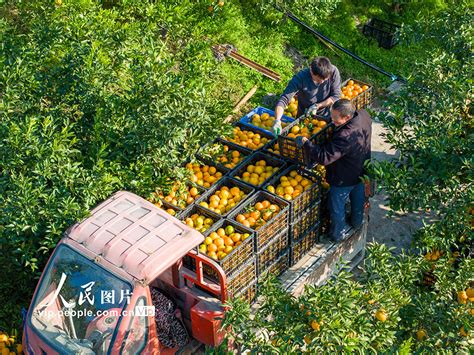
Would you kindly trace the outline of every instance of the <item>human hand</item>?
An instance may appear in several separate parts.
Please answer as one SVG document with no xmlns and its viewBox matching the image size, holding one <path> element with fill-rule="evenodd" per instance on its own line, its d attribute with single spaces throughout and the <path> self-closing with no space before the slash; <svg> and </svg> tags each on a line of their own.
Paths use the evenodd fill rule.
<svg viewBox="0 0 474 355">
<path fill-rule="evenodd" d="M 275 120 L 272 127 L 272 132 L 277 136 L 281 134 L 282 129 L 281 120 L 279 120 L 275 119 Z"/>
<path fill-rule="evenodd" d="M 299 149 L 301 149 L 306 141 L 308 141 L 308 139 L 306 137 L 302 136 L 297 136 L 296 139 L 296 144 Z"/>
<path fill-rule="evenodd" d="M 307 115 L 312 115 L 312 116 L 316 115 L 318 110 L 319 110 L 320 106 L 320 104 L 318 103 L 316 103 L 312 105 L 306 110 Z"/>
</svg>

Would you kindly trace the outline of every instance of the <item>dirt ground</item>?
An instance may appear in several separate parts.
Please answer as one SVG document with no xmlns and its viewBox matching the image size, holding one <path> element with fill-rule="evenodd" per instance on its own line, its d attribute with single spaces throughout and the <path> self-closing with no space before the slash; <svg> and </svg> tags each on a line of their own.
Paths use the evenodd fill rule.
<svg viewBox="0 0 474 355">
<path fill-rule="evenodd" d="M 386 196 L 383 192 L 377 194 L 371 199 L 370 216 L 370 220 L 368 228 L 367 242 L 375 241 L 395 248 L 394 252 L 399 253 L 402 249 L 406 249 L 410 248 L 411 242 L 411 236 L 413 232 L 422 226 L 422 217 L 418 214 L 397 214 L 391 218 L 387 217 L 388 208 L 386 202 Z M 390 148 L 388 144 L 384 142 L 383 136 L 384 128 L 380 122 L 374 120 L 372 126 L 372 158 L 380 161 L 390 159 L 396 156 L 396 152 Z"/>
</svg>

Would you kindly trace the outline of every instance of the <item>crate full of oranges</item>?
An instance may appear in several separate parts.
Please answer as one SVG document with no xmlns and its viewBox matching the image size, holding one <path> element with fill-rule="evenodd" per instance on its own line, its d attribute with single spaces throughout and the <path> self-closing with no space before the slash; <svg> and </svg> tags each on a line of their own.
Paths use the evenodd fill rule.
<svg viewBox="0 0 474 355">
<path fill-rule="evenodd" d="M 239 145 L 217 139 L 214 143 L 205 146 L 200 149 L 197 155 L 199 159 L 211 165 L 215 165 L 228 172 L 229 171 L 235 168 L 241 163 L 250 155 L 252 151 Z"/>
<path fill-rule="evenodd" d="M 254 232 L 232 221 L 224 219 L 214 225 L 211 231 L 199 247 L 199 252 L 208 256 L 220 265 L 228 278 L 251 258 L 252 258 L 254 249 Z M 216 275 L 211 274 L 210 271 L 205 269 L 204 272 L 215 279 Z"/>
<path fill-rule="evenodd" d="M 237 169 L 230 173 L 230 176 L 254 187 L 261 187 L 273 176 L 285 167 L 286 163 L 281 159 L 268 155 L 262 152 L 257 152 L 248 159 Z"/>
<path fill-rule="evenodd" d="M 272 178 L 265 186 L 265 190 L 286 200 L 290 203 L 290 223 L 300 218 L 302 213 L 314 202 L 320 199 L 322 178 L 317 174 L 295 165 L 288 168 L 280 174 Z"/>
<path fill-rule="evenodd" d="M 222 216 L 226 216 L 234 209 L 244 202 L 244 200 L 254 192 L 254 189 L 243 183 L 232 178 L 226 177 L 218 184 L 203 195 L 199 205 L 204 208 Z"/>
<path fill-rule="evenodd" d="M 341 91 L 342 91 L 341 99 L 347 99 L 351 100 L 354 105 L 356 109 L 361 109 L 365 107 L 370 106 L 372 102 L 373 92 L 373 87 L 363 82 L 353 79 L 347 79 L 342 85 Z"/>
<path fill-rule="evenodd" d="M 219 215 L 197 205 L 193 205 L 183 211 L 179 219 L 188 226 L 195 229 L 205 236 L 209 234 L 212 227 L 215 224 L 223 218 Z"/>
<path fill-rule="evenodd" d="M 249 149 L 253 151 L 263 149 L 269 142 L 273 140 L 273 135 L 245 125 L 238 122 L 234 127 L 232 134 L 223 138 L 224 141 L 227 141 Z"/>
<path fill-rule="evenodd" d="M 273 135 L 272 127 L 275 121 L 274 111 L 267 109 L 263 107 L 258 107 L 253 110 L 244 116 L 240 119 L 240 123 L 254 128 L 265 133 Z M 284 132 L 287 126 L 294 122 L 293 118 L 283 115 L 281 119 L 282 128 Z"/>
<path fill-rule="evenodd" d="M 231 213 L 227 218 L 235 221 L 240 224 L 255 231 L 256 248 L 256 252 L 260 251 L 275 237 L 282 231 L 288 227 L 289 204 L 284 200 L 279 198 L 264 191 L 259 191 L 242 204 L 242 206 Z"/>
<path fill-rule="evenodd" d="M 158 189 L 150 194 L 148 201 L 165 210 L 172 215 L 177 217 L 181 212 L 200 198 L 203 193 L 204 189 L 190 182 L 184 183 L 180 181 L 175 181 L 167 193 L 165 189 Z"/>
<path fill-rule="evenodd" d="M 227 171 L 217 166 L 207 164 L 198 160 L 193 161 L 195 162 L 189 162 L 185 164 L 186 169 L 190 172 L 190 180 L 194 183 L 203 188 L 208 189 L 214 184 L 220 180 L 227 172 Z"/>
<path fill-rule="evenodd" d="M 305 117 L 301 117 L 289 127 L 287 133 L 278 136 L 278 147 L 280 151 L 280 156 L 297 163 L 304 164 L 308 163 L 304 158 L 302 150 L 297 148 L 296 141 L 297 137 L 301 136 L 311 140 L 312 142 L 320 144 L 328 139 L 332 131 L 332 124 L 328 124 L 322 117 L 314 117 L 309 116 Z"/>
</svg>

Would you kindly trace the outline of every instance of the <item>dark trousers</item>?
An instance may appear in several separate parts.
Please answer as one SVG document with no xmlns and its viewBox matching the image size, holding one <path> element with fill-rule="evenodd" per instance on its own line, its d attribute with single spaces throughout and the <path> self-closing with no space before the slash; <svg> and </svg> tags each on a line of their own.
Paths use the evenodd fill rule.
<svg viewBox="0 0 474 355">
<path fill-rule="evenodd" d="M 363 182 L 356 185 L 345 187 L 337 187 L 331 186 L 329 192 L 329 208 L 331 223 L 330 230 L 330 234 L 334 241 L 338 241 L 343 240 L 345 235 L 350 228 L 350 227 L 357 228 L 361 226 L 363 222 L 365 195 L 365 188 Z M 345 208 L 345 204 L 349 198 L 351 206 L 350 224 L 346 223 Z"/>
</svg>

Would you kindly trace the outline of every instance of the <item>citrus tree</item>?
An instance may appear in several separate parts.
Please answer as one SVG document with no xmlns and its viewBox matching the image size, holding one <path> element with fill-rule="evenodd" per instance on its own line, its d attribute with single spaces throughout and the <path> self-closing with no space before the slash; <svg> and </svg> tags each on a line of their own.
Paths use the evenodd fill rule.
<svg viewBox="0 0 474 355">
<path fill-rule="evenodd" d="M 290 295 L 276 281 L 268 280 L 261 286 L 258 308 L 252 312 L 249 306 L 237 300 L 231 301 L 223 326 L 229 330 L 226 338 L 242 350 L 288 353 L 301 352 L 315 353 L 366 352 L 407 352 L 469 351 L 473 344 L 474 288 L 474 273 L 472 229 L 474 225 L 473 191 L 473 172 L 474 140 L 472 108 L 472 19 L 467 2 L 446 11 L 436 18 L 422 18 L 415 30 L 406 30 L 407 40 L 430 40 L 434 48 L 428 56 L 413 64 L 413 72 L 406 87 L 385 103 L 386 110 L 378 115 L 387 129 L 386 140 L 400 153 L 391 160 L 371 165 L 372 172 L 388 195 L 389 204 L 393 211 L 417 212 L 426 216 L 425 226 L 415 233 L 413 249 L 408 255 L 393 256 L 385 246 L 372 245 L 363 267 L 364 273 L 358 280 L 353 280 L 347 272 L 343 272 L 322 287 L 307 286 L 303 294 L 297 298 Z"/>
<path fill-rule="evenodd" d="M 100 1 L 83 0 L 79 1 L 2 1 L 0 64 L 0 261 L 5 280 L 0 283 L 0 328 L 20 327 L 20 307 L 27 307 L 41 269 L 65 229 L 74 222 L 83 218 L 94 205 L 122 188 L 146 196 L 158 186 L 166 187 L 172 179 L 184 179 L 183 160 L 194 152 L 202 142 L 209 142 L 224 129 L 222 119 L 227 116 L 229 104 L 226 98 L 218 99 L 213 94 L 213 82 L 218 74 L 214 59 L 206 41 L 191 37 L 182 19 L 193 22 L 199 15 L 191 5 L 185 7 L 180 0 L 145 4 L 139 1 L 123 1 L 119 7 L 104 8 Z"/>
</svg>

